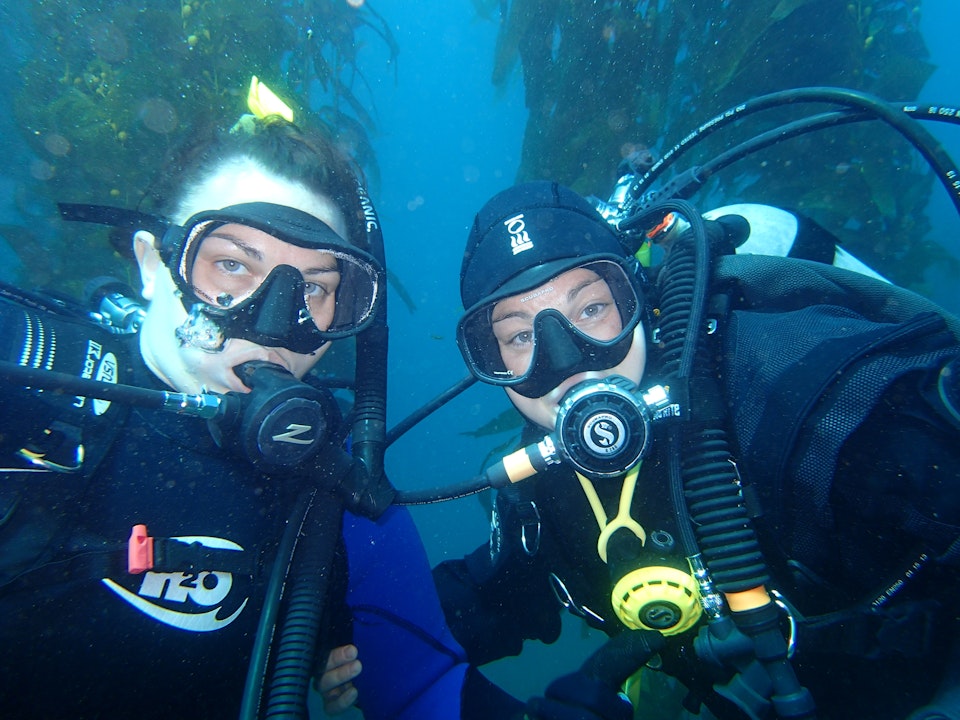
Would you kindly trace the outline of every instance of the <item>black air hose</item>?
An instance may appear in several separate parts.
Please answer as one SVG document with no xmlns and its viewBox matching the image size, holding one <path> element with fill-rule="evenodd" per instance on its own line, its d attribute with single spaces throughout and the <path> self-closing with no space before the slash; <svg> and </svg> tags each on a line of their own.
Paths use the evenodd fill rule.
<svg viewBox="0 0 960 720">
<path fill-rule="evenodd" d="M 733 464 L 725 430 L 721 428 L 699 428 L 688 431 L 683 443 L 681 471 L 688 509 L 695 524 L 699 544 L 717 587 L 723 593 L 742 592 L 769 583 L 769 574 L 756 537 L 740 493 L 739 479 Z"/>
<path fill-rule="evenodd" d="M 799 683 L 788 657 L 786 644 L 778 626 L 779 614 L 765 591 L 770 576 L 746 510 L 725 430 L 726 409 L 714 373 L 713 346 L 707 333 L 705 310 L 711 270 L 711 249 L 704 221 L 689 204 L 675 201 L 664 205 L 672 205 L 691 222 L 691 229 L 674 242 L 658 278 L 661 289 L 661 341 L 663 345 L 663 381 L 678 385 L 679 394 L 688 397 L 689 418 L 668 431 L 671 494 L 680 517 L 687 515 L 680 523 L 685 552 L 692 558 L 699 547 L 716 588 L 730 599 L 730 595 L 760 589 L 767 601 L 733 614 L 736 627 L 749 638 L 755 658 L 745 665 L 734 664 L 738 671 L 729 685 L 716 690 L 745 710 L 751 707 L 773 708 L 778 717 L 808 720 L 815 716 L 815 705 L 808 691 Z M 701 644 L 727 633 L 721 629 L 730 620 L 718 614 L 706 634 L 697 635 Z M 699 545 L 683 535 L 692 523 Z"/>
<path fill-rule="evenodd" d="M 691 406 L 689 422 L 670 431 L 670 462 L 677 464 L 670 475 L 682 480 L 682 496 L 675 499 L 687 509 L 698 542 L 685 541 L 685 551 L 691 556 L 701 551 L 718 589 L 722 592 L 739 592 L 767 584 L 769 576 L 755 533 L 745 508 L 735 467 L 732 463 L 718 388 L 710 370 L 713 365 L 704 341 L 706 296 L 709 283 L 711 253 L 706 229 L 697 211 L 686 202 L 676 201 L 660 206 L 660 212 L 674 208 L 688 219 L 691 229 L 677 239 L 667 256 L 658 278 L 660 290 L 660 342 L 662 346 L 661 374 L 668 383 L 674 378 L 689 392 Z M 680 495 L 679 487 L 673 487 L 674 495 Z"/>
<path fill-rule="evenodd" d="M 318 492 L 305 517 L 298 546 L 290 570 L 290 590 L 270 682 L 265 718 L 289 718 L 300 719 L 308 717 L 306 700 L 316 660 L 317 640 L 331 573 L 331 568 L 340 532 L 343 508 L 334 496 Z"/>
<path fill-rule="evenodd" d="M 386 377 L 388 346 L 388 330 L 386 320 L 386 298 L 384 298 L 373 323 L 358 336 L 356 342 L 356 376 L 353 433 L 354 455 L 364 463 L 370 473 L 372 481 L 376 482 L 383 470 L 383 457 L 386 446 Z"/>
</svg>

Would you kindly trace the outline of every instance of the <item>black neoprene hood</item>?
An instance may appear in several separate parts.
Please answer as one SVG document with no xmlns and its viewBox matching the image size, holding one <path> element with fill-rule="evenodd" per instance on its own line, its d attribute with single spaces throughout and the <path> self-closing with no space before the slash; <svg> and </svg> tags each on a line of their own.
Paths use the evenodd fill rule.
<svg viewBox="0 0 960 720">
<path fill-rule="evenodd" d="M 464 308 L 468 309 L 480 302 L 510 296 L 541 284 L 597 255 L 624 256 L 624 251 L 614 231 L 585 199 L 573 191 L 556 183 L 540 181 L 517 185 L 494 196 L 477 214 L 470 232 L 461 269 L 461 296 Z"/>
</svg>

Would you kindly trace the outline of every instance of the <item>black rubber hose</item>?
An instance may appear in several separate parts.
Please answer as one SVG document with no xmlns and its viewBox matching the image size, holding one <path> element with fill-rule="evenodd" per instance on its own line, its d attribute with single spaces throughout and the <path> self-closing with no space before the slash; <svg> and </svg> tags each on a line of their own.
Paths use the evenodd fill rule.
<svg viewBox="0 0 960 720">
<path fill-rule="evenodd" d="M 353 454 L 364 464 L 371 482 L 377 483 L 383 474 L 383 459 L 386 448 L 386 412 L 388 335 L 386 279 L 385 272 L 378 280 L 383 284 L 382 297 L 372 324 L 357 336 L 355 405 L 353 411 Z M 385 269 L 386 263 L 383 239 L 378 216 L 364 188 L 359 186 L 360 199 L 364 209 L 369 251 Z"/>
<path fill-rule="evenodd" d="M 388 447 L 414 426 L 477 382 L 476 378 L 472 376 L 467 376 L 444 391 L 391 428 L 386 435 L 386 443 Z"/>
<path fill-rule="evenodd" d="M 479 475 L 466 481 L 435 488 L 413 491 L 398 491 L 393 504 L 402 505 L 417 505 L 437 503 L 457 499 L 482 492 L 491 488 L 490 480 L 484 475 Z"/>
<path fill-rule="evenodd" d="M 684 551 L 691 557 L 699 547 L 716 588 L 725 594 L 746 591 L 769 584 L 769 572 L 744 503 L 739 480 L 726 435 L 726 414 L 710 351 L 705 310 L 712 266 L 710 241 L 702 218 L 688 203 L 672 203 L 692 226 L 671 246 L 658 279 L 662 291 L 660 301 L 661 319 L 660 340 L 663 344 L 663 381 L 681 386 L 689 396 L 687 422 L 668 429 L 668 463 L 671 497 L 675 503 Z M 809 692 L 800 684 L 787 655 L 786 644 L 778 627 L 777 608 L 769 601 L 764 605 L 734 615 L 734 621 L 751 640 L 757 663 L 770 684 L 769 695 L 778 717 L 808 720 L 815 717 L 815 704 Z M 696 542 L 683 534 L 695 527 Z"/>
<path fill-rule="evenodd" d="M 171 398 L 183 396 L 184 394 L 112 383 L 77 377 L 70 374 L 36 368 L 22 366 L 16 363 L 0 361 L 0 376 L 28 387 L 43 388 L 137 406 L 158 409 L 166 409 Z"/>
<path fill-rule="evenodd" d="M 725 429 L 705 427 L 688 431 L 681 446 L 681 473 L 687 507 L 694 522 L 699 545 L 718 590 L 724 593 L 737 593 L 769 583 L 769 572 L 740 492 L 739 478 L 731 461 L 731 453 Z"/>
<path fill-rule="evenodd" d="M 824 87 L 806 87 L 777 92 L 753 98 L 723 112 L 704 123 L 700 127 L 664 153 L 644 175 L 636 179 L 629 189 L 629 195 L 635 202 L 643 197 L 648 187 L 687 151 L 712 133 L 751 114 L 776 107 L 809 103 L 825 103 L 866 112 L 889 125 L 916 148 L 934 170 L 956 208 L 960 213 L 960 183 L 957 183 L 958 171 L 956 165 L 937 140 L 913 118 L 957 122 L 955 114 L 942 116 L 928 111 L 934 106 L 927 106 L 927 114 L 918 112 L 918 105 L 909 103 L 894 104 L 869 94 L 844 88 Z"/>
<path fill-rule="evenodd" d="M 312 674 L 331 567 L 340 532 L 343 508 L 343 500 L 323 493 L 308 512 L 300 547 L 294 557 L 291 570 L 292 586 L 278 646 L 277 657 L 271 676 L 266 718 L 307 718 L 306 699 Z M 362 508 L 372 517 L 386 509 L 393 494 L 388 487 L 380 494 L 385 447 L 388 329 L 387 325 L 385 255 L 379 219 L 365 188 L 359 182 L 357 188 L 365 219 L 368 249 L 384 269 L 378 276 L 382 294 L 373 322 L 356 339 L 357 351 L 355 401 L 353 412 L 353 454 L 361 463 L 359 484 L 365 485 L 363 492 L 354 488 L 357 498 L 375 498 Z"/>
<path fill-rule="evenodd" d="M 264 686 L 264 680 L 280 607 L 283 588 L 311 499 L 313 493 L 307 491 L 299 497 L 289 518 L 276 555 L 265 595 L 264 606 L 261 612 L 247 673 L 239 716 L 240 720 L 254 720 L 258 717 Z"/>
<path fill-rule="evenodd" d="M 690 231 L 674 241 L 658 277 L 660 313 L 661 371 L 666 382 L 676 378 L 690 389 L 690 419 L 670 432 L 671 491 L 678 514 L 686 515 L 686 522 L 679 522 L 682 546 L 689 557 L 701 553 L 720 592 L 736 592 L 767 584 L 769 576 L 755 532 L 749 521 L 722 421 L 702 414 L 712 403 L 699 395 L 720 391 L 709 374 L 702 379 L 694 374 L 713 366 L 704 356 L 705 308 L 709 284 L 711 251 L 704 222 L 694 207 L 680 200 L 658 205 L 658 215 L 666 209 L 678 211 L 691 223 Z"/>
<path fill-rule="evenodd" d="M 342 503 L 331 494 L 318 492 L 307 512 L 290 571 L 291 585 L 270 681 L 268 700 L 264 717 L 299 719 L 308 717 L 307 696 L 316 661 L 317 641 L 330 579 L 332 563 L 340 533 L 342 517 Z"/>
<path fill-rule="evenodd" d="M 737 161 L 754 153 L 788 139 L 826 128 L 866 121 L 876 121 L 875 117 L 865 112 L 858 112 L 851 109 L 820 114 L 785 124 L 756 136 L 727 150 L 700 166 L 695 167 L 675 177 L 660 190 L 650 194 L 645 202 L 656 203 L 658 198 L 668 199 L 673 198 L 686 199 L 692 197 L 713 175 Z"/>
</svg>

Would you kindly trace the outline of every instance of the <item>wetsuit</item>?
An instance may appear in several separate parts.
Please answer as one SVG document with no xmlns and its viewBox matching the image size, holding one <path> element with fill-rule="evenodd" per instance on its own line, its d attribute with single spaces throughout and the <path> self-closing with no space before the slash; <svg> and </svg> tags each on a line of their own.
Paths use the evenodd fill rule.
<svg viewBox="0 0 960 720">
<path fill-rule="evenodd" d="M 719 364 L 714 370 L 728 414 L 728 432 L 751 512 L 776 587 L 793 603 L 801 622 L 795 666 L 801 681 L 813 692 L 820 718 L 902 718 L 929 701 L 947 674 L 947 659 L 956 652 L 958 575 L 956 541 L 960 534 L 960 428 L 935 391 L 940 368 L 960 355 L 956 319 L 943 317 L 908 293 L 823 266 L 779 258 L 724 258 L 716 268 L 714 290 L 725 300 L 711 307 L 730 307 L 714 336 Z M 588 622 L 612 635 L 623 630 L 610 605 L 611 573 L 596 553 L 598 525 L 577 479 L 567 467 L 558 466 L 498 495 L 492 540 L 462 560 L 445 562 L 434 571 L 448 623 L 474 663 L 480 664 L 519 653 L 526 639 L 554 642 L 560 634 L 560 605 L 551 588 L 550 573 L 561 579 Z M 654 423 L 652 453 L 644 460 L 631 511 L 649 533 L 669 509 L 665 427 Z M 621 482 L 594 483 L 610 518 L 615 514 Z M 644 384 L 657 383 L 654 345 Z M 677 674 L 697 673 L 697 666 L 673 659 Z M 524 443 L 540 439 L 544 431 L 528 426 Z M 532 540 L 539 514 L 539 548 Z"/>
<path fill-rule="evenodd" d="M 84 461 L 75 472 L 5 472 L 0 481 L 0 717 L 7 718 L 234 718 L 238 716 L 247 668 L 278 544 L 305 479 L 263 476 L 242 458 L 216 447 L 203 421 L 166 412 L 126 407 L 6 385 L 0 397 L 0 445 L 7 470 L 36 468 L 17 457 L 21 448 L 44 461 L 67 465 L 77 458 L 77 444 L 84 445 Z M 391 508 L 376 522 L 346 514 L 334 559 L 320 659 L 335 645 L 353 641 L 366 668 L 357 683 L 369 718 L 458 718 L 464 666 L 462 652 L 447 632 L 430 579 L 426 556 L 409 515 Z M 160 384 L 143 364 L 134 338 L 124 338 L 0 301 L 0 349 L 14 362 L 156 389 Z M 173 559 L 160 571 L 128 573 L 125 548 L 133 524 L 146 523 L 151 536 L 200 542 L 182 570 Z"/>
</svg>

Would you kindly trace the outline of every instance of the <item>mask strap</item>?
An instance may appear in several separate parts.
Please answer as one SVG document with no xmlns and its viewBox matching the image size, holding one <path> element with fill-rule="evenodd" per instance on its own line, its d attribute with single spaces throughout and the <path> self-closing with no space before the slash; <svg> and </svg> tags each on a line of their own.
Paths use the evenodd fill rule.
<svg viewBox="0 0 960 720">
<path fill-rule="evenodd" d="M 643 545 L 646 541 L 646 533 L 642 526 L 630 516 L 630 511 L 641 465 L 637 465 L 626 473 L 622 485 L 617 515 L 613 519 L 608 521 L 606 514 L 592 481 L 577 471 L 576 474 L 597 521 L 600 531 L 597 543 L 597 552 L 602 561 L 607 564 L 607 545 L 611 536 L 619 529 L 626 529 L 634 533 Z"/>
</svg>

